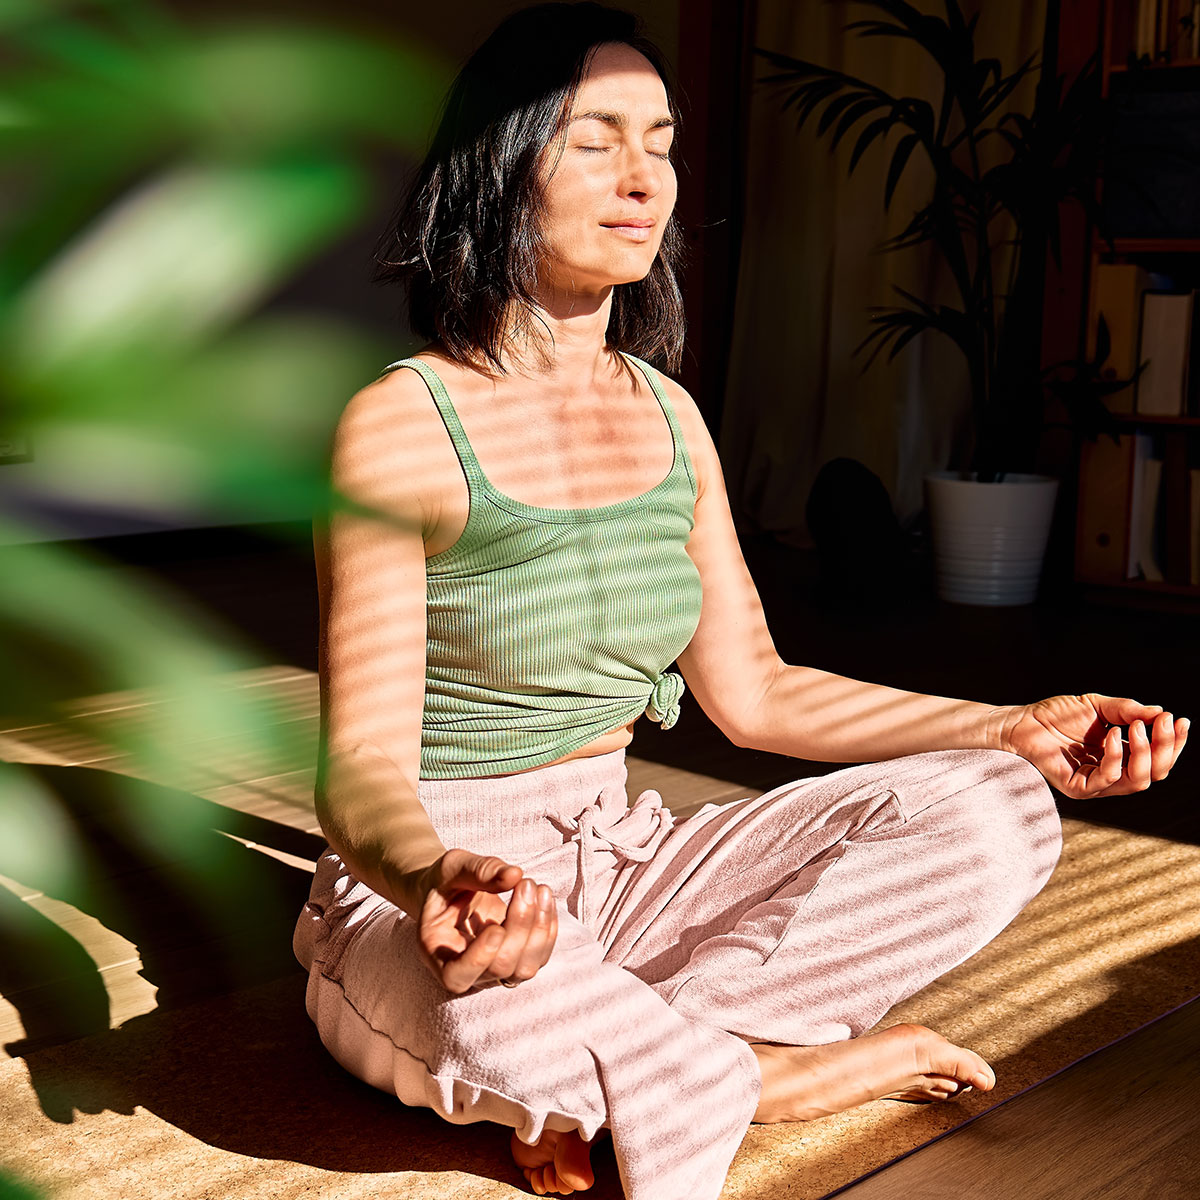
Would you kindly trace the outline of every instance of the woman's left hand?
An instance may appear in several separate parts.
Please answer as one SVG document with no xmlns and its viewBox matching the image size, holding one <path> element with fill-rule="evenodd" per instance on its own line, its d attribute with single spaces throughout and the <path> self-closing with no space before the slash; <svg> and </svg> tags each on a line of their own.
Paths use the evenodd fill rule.
<svg viewBox="0 0 1200 1200">
<path fill-rule="evenodd" d="M 1167 776 L 1187 740 L 1189 721 L 1166 712 L 1159 706 L 1146 706 L 1129 699 L 1089 693 L 1076 696 L 1061 695 L 1015 708 L 1005 724 L 1004 748 L 1029 760 L 1057 790 L 1069 797 L 1082 799 L 1127 794 L 1143 790 Z M 1128 727 L 1128 741 L 1123 740 L 1121 726 Z"/>
</svg>

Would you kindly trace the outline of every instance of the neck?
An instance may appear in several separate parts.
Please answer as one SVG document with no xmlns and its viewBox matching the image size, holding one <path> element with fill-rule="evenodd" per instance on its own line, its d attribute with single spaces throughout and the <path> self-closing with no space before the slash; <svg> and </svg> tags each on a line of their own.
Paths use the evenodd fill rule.
<svg viewBox="0 0 1200 1200">
<path fill-rule="evenodd" d="M 575 386 L 583 386 L 612 371 L 612 356 L 606 347 L 606 334 L 611 313 L 612 289 L 606 286 L 600 293 L 586 294 L 551 291 L 538 297 L 537 317 L 510 340 L 511 349 L 505 354 L 505 365 L 514 374 L 552 384 L 560 380 Z"/>
</svg>

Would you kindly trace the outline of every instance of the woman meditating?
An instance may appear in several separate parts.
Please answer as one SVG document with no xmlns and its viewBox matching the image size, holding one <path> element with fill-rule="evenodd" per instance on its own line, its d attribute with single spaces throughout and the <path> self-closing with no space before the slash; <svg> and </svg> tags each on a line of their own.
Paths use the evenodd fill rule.
<svg viewBox="0 0 1200 1200">
<path fill-rule="evenodd" d="M 1166 776 L 1186 740 L 1186 724 L 1157 707 L 1091 693 L 1004 707 L 898 691 L 779 660 L 735 535 L 715 448 L 690 396 L 645 360 L 678 367 L 682 337 L 673 135 L 677 115 L 660 56 L 623 13 L 583 4 L 538 6 L 508 19 L 471 59 L 455 83 L 431 150 L 394 228 L 385 274 L 407 284 L 411 325 L 429 344 L 352 397 L 337 427 L 331 463 L 338 504 L 317 544 L 322 611 L 323 756 L 317 810 L 329 843 L 296 933 L 296 953 L 311 973 L 306 1004 L 328 1050 L 357 1077 L 457 1123 L 487 1120 L 512 1128 L 512 1154 L 537 1194 L 589 1187 L 588 1144 L 608 1129 L 629 1200 L 714 1199 L 750 1122 L 805 1121 L 884 1097 L 932 1101 L 995 1084 L 983 1058 L 918 1025 L 869 1032 L 890 1009 L 993 939 L 1048 880 L 1061 842 L 1048 782 L 1071 797 L 1133 793 Z M 654 791 L 627 799 L 624 751 L 642 714 L 669 730 L 691 700 L 736 744 L 812 760 L 860 764 L 676 821 Z"/>
</svg>

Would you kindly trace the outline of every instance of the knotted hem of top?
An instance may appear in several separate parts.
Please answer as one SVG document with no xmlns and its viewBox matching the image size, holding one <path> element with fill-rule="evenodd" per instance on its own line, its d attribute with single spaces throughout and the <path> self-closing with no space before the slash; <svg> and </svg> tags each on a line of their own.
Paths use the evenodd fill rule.
<svg viewBox="0 0 1200 1200">
<path fill-rule="evenodd" d="M 677 723 L 680 713 L 680 701 L 686 689 L 685 682 L 677 672 L 663 672 L 656 678 L 645 712 L 650 719 L 659 723 L 664 730 L 669 730 Z"/>
</svg>

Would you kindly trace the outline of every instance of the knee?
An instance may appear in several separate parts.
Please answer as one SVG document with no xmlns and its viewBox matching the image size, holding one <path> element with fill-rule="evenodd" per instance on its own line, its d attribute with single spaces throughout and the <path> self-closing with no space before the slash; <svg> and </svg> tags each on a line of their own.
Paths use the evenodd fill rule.
<svg viewBox="0 0 1200 1200">
<path fill-rule="evenodd" d="M 1022 904 L 1037 894 L 1049 879 L 1058 860 L 1062 842 L 1061 825 L 1053 794 L 1041 772 L 1023 757 L 1002 750 L 969 751 L 976 780 L 970 792 L 979 852 L 986 856 L 994 874 L 1021 896 Z"/>
</svg>

